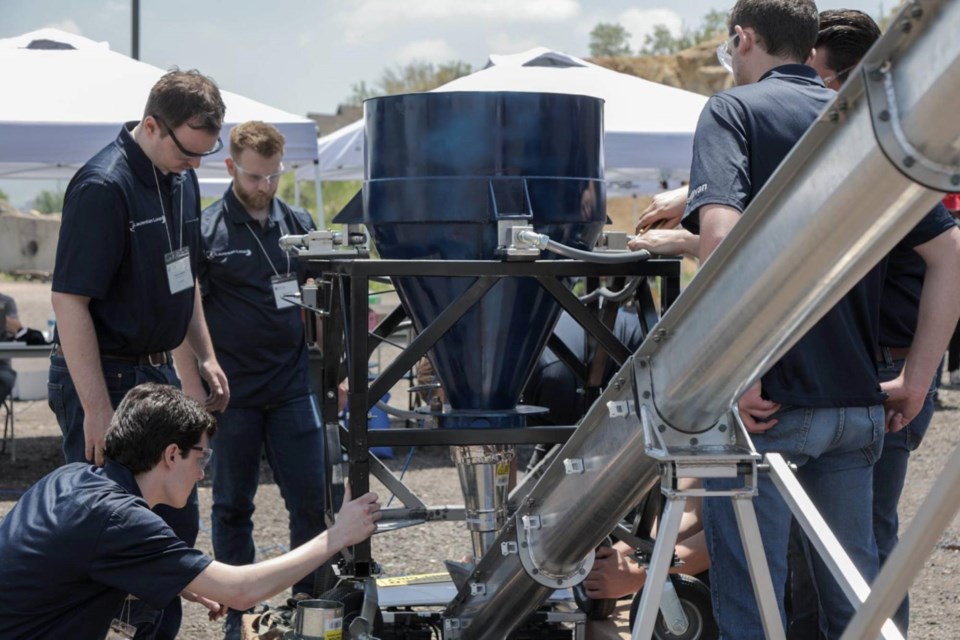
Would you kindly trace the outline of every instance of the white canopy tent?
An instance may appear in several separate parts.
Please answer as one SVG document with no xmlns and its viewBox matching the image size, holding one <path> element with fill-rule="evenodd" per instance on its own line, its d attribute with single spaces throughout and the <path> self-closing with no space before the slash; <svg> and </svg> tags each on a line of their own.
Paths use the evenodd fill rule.
<svg viewBox="0 0 960 640">
<path fill-rule="evenodd" d="M 692 156 L 693 133 L 707 97 L 613 71 L 568 55 L 543 48 L 537 48 L 514 55 L 492 55 L 484 69 L 441 86 L 433 91 L 507 91 L 568 93 L 594 96 L 605 99 L 605 168 L 608 181 L 655 185 L 662 180 L 687 179 Z M 322 180 L 360 180 L 363 176 L 364 131 L 361 119 L 322 138 L 318 142 L 320 175 Z"/>
<path fill-rule="evenodd" d="M 5 89 L 5 99 L 0 102 L 0 178 L 69 179 L 79 167 L 116 136 L 124 122 L 140 119 L 151 87 L 165 71 L 110 50 L 108 45 L 54 29 L 43 29 L 13 38 L 0 39 L 0 85 Z M 317 134 L 314 122 L 227 91 L 221 91 L 226 107 L 226 121 L 222 135 L 225 143 L 234 124 L 250 120 L 261 120 L 275 125 L 285 137 L 285 163 L 287 168 L 303 170 L 312 178 L 317 167 Z M 198 173 L 205 191 L 214 194 L 222 193 L 228 178 L 223 161 L 228 151 L 226 144 L 224 150 L 204 160 Z"/>
</svg>

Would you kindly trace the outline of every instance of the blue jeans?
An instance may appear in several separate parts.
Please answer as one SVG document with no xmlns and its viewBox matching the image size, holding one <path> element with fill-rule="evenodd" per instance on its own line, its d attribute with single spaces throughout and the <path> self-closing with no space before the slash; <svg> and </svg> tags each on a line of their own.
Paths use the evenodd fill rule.
<svg viewBox="0 0 960 640">
<path fill-rule="evenodd" d="M 63 356 L 52 356 L 48 381 L 48 402 L 57 419 L 63 435 L 63 450 L 66 463 L 85 462 L 85 443 L 83 429 L 84 411 Z M 180 386 L 180 382 L 172 366 L 167 365 L 156 367 L 112 360 L 102 360 L 102 368 L 111 404 L 115 408 L 131 388 L 140 384 L 150 382 Z M 141 640 L 174 640 L 178 634 L 182 615 L 180 598 L 175 598 L 164 610 L 157 610 L 138 600 L 134 602 L 130 612 L 131 621 L 137 628 L 136 639 Z M 188 546 L 194 546 L 199 532 L 199 510 L 195 487 L 186 506 L 180 510 L 161 504 L 153 509 Z"/>
<path fill-rule="evenodd" d="M 873 524 L 881 567 L 898 542 L 898 505 L 904 484 L 910 454 L 919 446 L 933 417 L 934 409 L 934 397 L 938 389 L 942 370 L 938 369 L 919 414 L 902 431 L 884 434 L 882 454 L 874 468 L 874 481 Z M 904 364 L 903 360 L 877 363 L 881 382 L 895 379 L 900 373 Z M 899 629 L 906 635 L 909 621 L 909 602 L 905 597 L 893 618 Z"/>
<path fill-rule="evenodd" d="M 871 582 L 878 570 L 877 552 L 872 527 L 872 501 L 873 465 L 880 454 L 884 425 L 883 406 L 817 409 L 784 406 L 774 417 L 780 422 L 765 433 L 751 435 L 758 453 L 779 452 L 798 467 L 798 479 L 865 579 Z M 722 638 L 732 640 L 764 639 L 762 625 L 731 501 L 724 497 L 704 500 L 705 533 L 711 560 L 711 589 L 715 614 Z M 787 573 L 787 551 L 791 519 L 790 511 L 769 477 L 760 474 L 757 494 L 753 502 L 782 620 L 785 624 L 783 597 Z M 813 558 L 812 567 L 825 617 L 820 622 L 828 638 L 839 638 L 854 610 L 819 558 Z M 705 487 L 714 490 L 742 486 L 742 478 L 706 480 Z"/>
<path fill-rule="evenodd" d="M 324 436 L 316 400 L 311 393 L 280 404 L 253 408 L 229 408 L 218 416 L 218 432 L 212 443 L 214 454 L 212 461 L 213 481 L 212 537 L 216 560 L 233 565 L 252 564 L 256 559 L 253 531 L 254 498 L 258 487 L 261 452 L 265 447 L 268 461 L 289 514 L 290 547 L 294 548 L 313 538 L 325 530 L 324 509 Z M 294 586 L 294 592 L 312 593 L 314 577 L 311 573 Z"/>
</svg>

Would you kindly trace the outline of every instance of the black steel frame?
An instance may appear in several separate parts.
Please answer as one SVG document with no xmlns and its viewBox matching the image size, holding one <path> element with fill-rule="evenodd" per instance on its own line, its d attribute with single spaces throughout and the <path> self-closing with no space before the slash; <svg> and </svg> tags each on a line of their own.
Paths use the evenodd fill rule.
<svg viewBox="0 0 960 640">
<path fill-rule="evenodd" d="M 484 261 L 378 260 L 310 260 L 310 271 L 317 274 L 323 290 L 319 340 L 322 346 L 321 414 L 325 425 L 338 425 L 337 386 L 345 376 L 350 386 L 348 427 L 339 431 L 346 444 L 350 484 L 354 497 L 369 491 L 369 448 L 373 446 L 440 446 L 486 444 L 550 444 L 566 442 L 576 426 L 534 427 L 519 429 L 403 429 L 368 431 L 367 415 L 378 399 L 390 390 L 450 328 L 502 278 L 525 277 L 536 279 L 619 366 L 632 354 L 588 305 L 583 303 L 558 279 L 566 277 L 586 277 L 591 284 L 612 276 L 618 283 L 629 277 L 644 276 L 660 278 L 660 309 L 665 310 L 679 297 L 681 260 L 674 258 L 660 258 L 621 264 L 600 264 L 569 260 L 518 262 Z M 392 333 L 407 316 L 402 305 L 386 316 L 373 331 L 368 331 L 368 290 L 371 277 L 436 276 L 474 278 L 473 284 L 422 331 L 380 374 L 370 381 L 368 363 L 373 350 Z M 369 540 L 354 547 L 345 568 L 347 575 L 369 577 L 373 568 Z M 634 294 L 645 335 L 659 319 L 650 288 L 643 284 Z M 553 336 L 547 346 L 584 381 L 589 376 L 588 366 Z M 328 505 L 332 506 L 332 489 L 328 487 Z"/>
</svg>

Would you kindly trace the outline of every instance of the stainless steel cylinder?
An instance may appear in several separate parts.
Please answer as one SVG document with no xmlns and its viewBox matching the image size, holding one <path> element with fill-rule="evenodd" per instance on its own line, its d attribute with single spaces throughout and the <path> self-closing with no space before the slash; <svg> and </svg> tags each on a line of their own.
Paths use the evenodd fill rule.
<svg viewBox="0 0 960 640">
<path fill-rule="evenodd" d="M 471 534 L 475 557 L 479 558 L 490 548 L 507 519 L 507 502 L 516 454 L 513 446 L 508 445 L 451 446 L 451 454 L 457 468 L 465 503 L 467 527 Z"/>
</svg>

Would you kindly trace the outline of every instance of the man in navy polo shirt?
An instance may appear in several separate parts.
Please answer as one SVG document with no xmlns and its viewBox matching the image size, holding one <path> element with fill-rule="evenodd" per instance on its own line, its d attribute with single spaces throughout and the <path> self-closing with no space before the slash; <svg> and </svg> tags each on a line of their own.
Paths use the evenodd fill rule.
<svg viewBox="0 0 960 640">
<path fill-rule="evenodd" d="M 116 140 L 101 151 L 80 169 L 67 187 L 54 271 L 52 302 L 58 319 L 49 377 L 49 402 L 63 433 L 65 461 L 103 463 L 104 436 L 116 406 L 130 388 L 145 381 L 179 384 L 169 352 L 186 340 L 212 390 L 205 404 L 210 411 L 224 410 L 229 398 L 228 383 L 215 357 L 204 320 L 195 279 L 200 248 L 199 191 L 195 170 L 201 158 L 221 148 L 219 134 L 225 110 L 217 85 L 196 71 L 174 71 L 163 76 L 151 89 L 141 122 L 125 124 Z M 157 509 L 181 539 L 192 547 L 198 532 L 198 511 L 195 496 L 183 510 L 162 506 Z M 180 622 L 179 600 L 175 600 L 163 616 L 159 638 L 175 638 Z M 152 637 L 151 624 L 139 623 L 140 637 Z M 143 614 L 157 619 L 158 611 Z"/>
<path fill-rule="evenodd" d="M 295 548 L 324 530 L 324 438 L 316 402 L 309 385 L 307 352 L 301 309 L 294 303 L 306 276 L 303 262 L 292 259 L 278 247 L 281 235 L 305 233 L 316 227 L 307 211 L 289 206 L 275 195 L 283 168 L 284 138 L 274 126 L 261 122 L 243 122 L 230 132 L 230 156 L 225 162 L 233 181 L 222 198 L 202 212 L 199 276 L 205 314 L 216 354 L 231 382 L 231 405 L 217 418 L 221 435 L 215 445 L 213 484 L 212 534 L 216 559 L 234 566 L 255 562 L 252 515 L 259 476 L 261 450 L 265 451 L 290 516 L 290 547 Z M 181 367 L 186 393 L 201 394 L 196 367 Z M 232 609 L 225 624 L 228 640 L 239 640 L 241 613 Z M 313 593 L 312 575 L 306 577 L 293 587 L 296 592 Z"/>
<path fill-rule="evenodd" d="M 250 567 L 234 567 L 217 562 L 185 544 L 153 510 L 161 504 L 180 509 L 186 504 L 212 454 L 210 442 L 216 431 L 215 420 L 197 403 L 172 386 L 149 383 L 133 388 L 119 405 L 105 438 L 104 467 L 83 463 L 66 464 L 43 478 L 26 492 L 0 524 L 0 636 L 5 639 L 101 640 L 112 626 L 120 633 L 133 633 L 122 627 L 130 622 L 128 593 L 160 609 L 180 594 L 209 608 L 211 621 L 223 615 L 226 606 L 242 608 L 275 595 L 345 547 L 363 540 L 374 532 L 381 509 L 373 492 L 350 502 L 348 495 L 333 527 L 295 551 Z"/>
<path fill-rule="evenodd" d="M 872 465 L 880 453 L 885 418 L 874 359 L 883 274 L 879 265 L 860 282 L 739 400 L 740 411 L 758 452 L 781 452 L 798 465 L 798 478 L 868 582 L 876 575 L 878 562 L 872 527 Z M 700 257 L 703 262 L 720 243 L 787 154 L 835 95 L 804 62 L 810 57 L 818 34 L 818 9 L 810 0 L 740 0 L 729 15 L 729 40 L 719 52 L 730 65 L 737 87 L 711 97 L 702 113 L 695 136 L 689 197 L 683 223 L 689 231 L 700 234 Z M 723 638 L 763 638 L 763 631 L 731 501 L 712 499 L 704 503 L 705 528 L 711 559 L 711 582 L 715 614 Z M 791 513 L 768 477 L 761 476 L 758 496 L 754 500 L 766 556 L 783 618 L 783 594 Z M 839 637 L 853 610 L 817 559 L 814 568 L 829 638 Z M 709 489 L 724 489 L 736 485 L 738 480 L 706 481 Z"/>
</svg>

